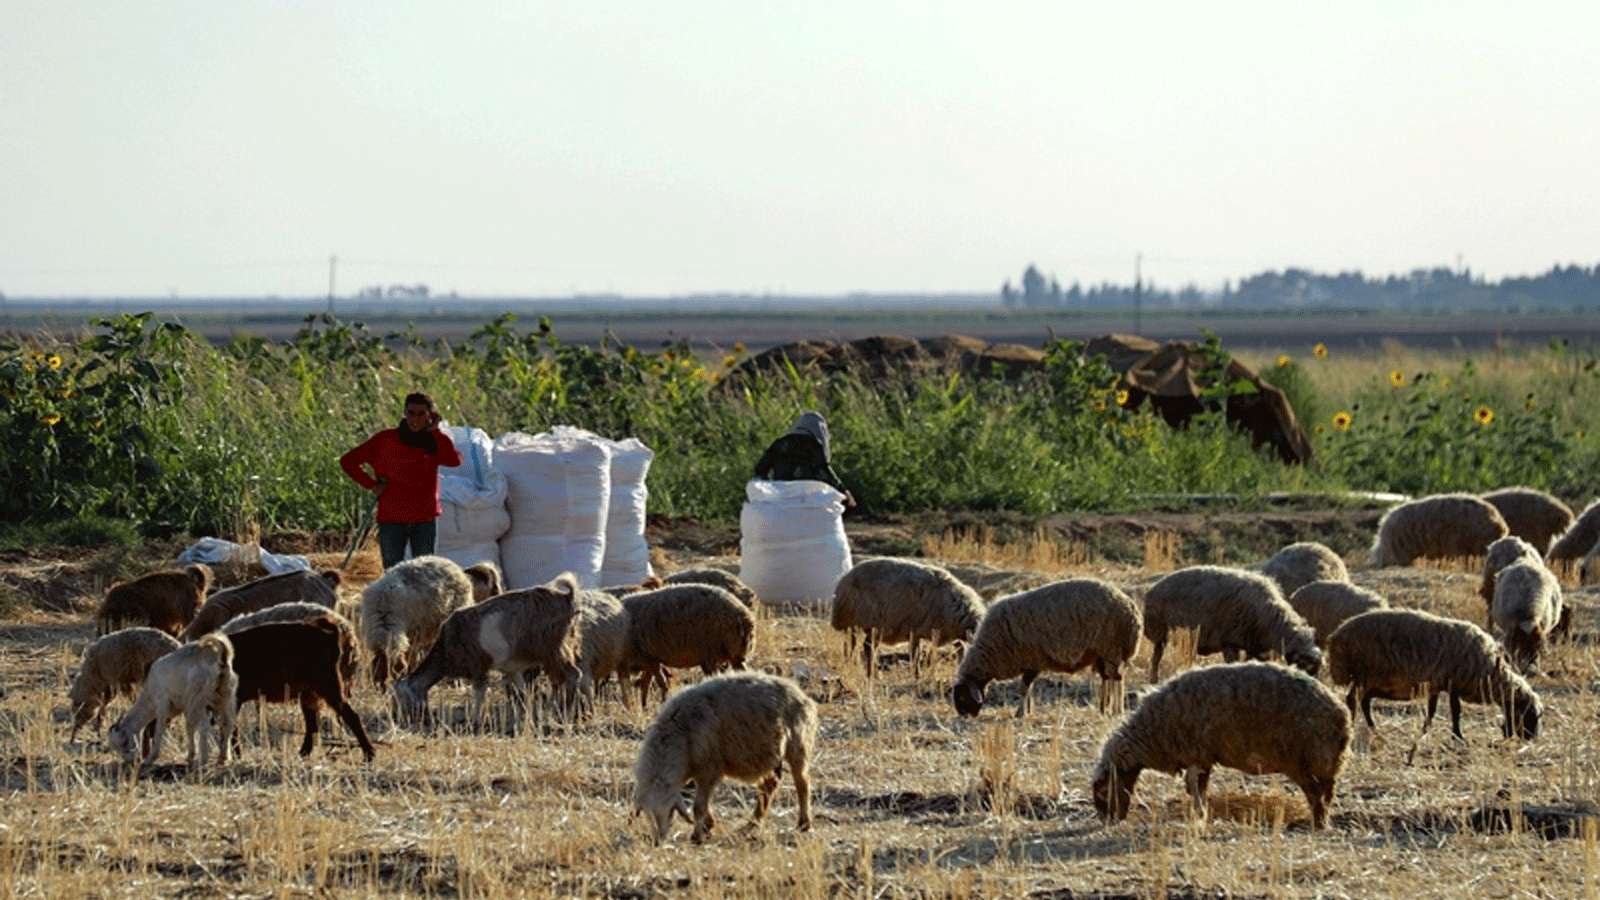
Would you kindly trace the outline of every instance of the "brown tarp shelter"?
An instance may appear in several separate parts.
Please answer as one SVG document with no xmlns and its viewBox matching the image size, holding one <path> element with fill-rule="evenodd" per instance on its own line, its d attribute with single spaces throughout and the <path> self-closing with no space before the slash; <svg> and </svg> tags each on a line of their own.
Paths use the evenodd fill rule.
<svg viewBox="0 0 1600 900">
<path fill-rule="evenodd" d="M 1103 355 L 1111 368 L 1121 376 L 1119 387 L 1128 390 L 1127 408 L 1137 408 L 1146 401 L 1173 427 L 1184 427 L 1191 417 L 1206 410 L 1202 392 L 1216 380 L 1216 372 L 1207 372 L 1210 363 L 1195 341 L 1173 341 L 1161 344 L 1139 336 L 1112 334 L 1091 340 L 1084 350 L 1087 357 Z M 1226 382 L 1247 384 L 1252 389 L 1234 392 L 1226 398 L 1224 418 L 1251 435 L 1253 446 L 1271 445 L 1285 463 L 1306 463 L 1313 455 L 1311 445 L 1284 393 L 1230 356 L 1222 377 Z"/>
</svg>

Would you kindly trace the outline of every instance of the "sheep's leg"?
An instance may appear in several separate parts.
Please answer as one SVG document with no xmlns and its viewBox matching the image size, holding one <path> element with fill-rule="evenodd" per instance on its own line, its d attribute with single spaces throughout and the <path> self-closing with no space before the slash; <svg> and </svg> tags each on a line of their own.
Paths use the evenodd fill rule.
<svg viewBox="0 0 1600 900">
<path fill-rule="evenodd" d="M 224 699 L 218 712 L 219 728 L 217 739 L 220 763 L 225 764 L 229 761 L 230 748 L 236 736 L 237 701 L 235 695 L 230 692 Z"/>
<path fill-rule="evenodd" d="M 484 724 L 484 713 L 486 694 L 488 683 L 487 673 L 473 681 L 474 694 L 469 714 L 471 728 L 475 731 L 481 731 Z"/>
<path fill-rule="evenodd" d="M 1309 777 L 1299 783 L 1307 800 L 1311 816 L 1311 826 L 1313 830 L 1325 828 L 1327 823 L 1328 809 L 1333 797 L 1333 784 L 1314 777 Z"/>
<path fill-rule="evenodd" d="M 150 766 L 159 755 L 161 744 L 163 740 L 169 714 L 165 702 L 161 702 L 151 726 L 153 730 L 150 734 L 148 751 L 140 765 L 141 769 Z"/>
<path fill-rule="evenodd" d="M 1466 742 L 1460 726 L 1461 708 L 1461 702 L 1460 695 L 1452 690 L 1449 695 L 1449 700 L 1452 728 L 1452 732 L 1456 739 L 1464 743 Z"/>
<path fill-rule="evenodd" d="M 1210 770 L 1194 766 L 1185 768 L 1185 777 L 1187 789 L 1191 799 L 1193 813 L 1199 820 L 1205 820 L 1207 816 L 1206 797 L 1210 774 Z"/>
<path fill-rule="evenodd" d="M 1032 685 L 1040 673 L 1036 670 L 1025 670 L 1021 677 L 1021 690 L 1016 713 L 1016 717 L 1020 719 L 1030 713 L 1032 708 L 1031 695 Z"/>
<path fill-rule="evenodd" d="M 715 821 L 709 807 L 710 797 L 721 776 L 711 776 L 703 778 L 696 776 L 696 789 L 693 803 L 694 829 L 691 840 L 695 843 L 701 843 L 715 826 Z"/>
<path fill-rule="evenodd" d="M 1152 654 L 1149 680 L 1151 684 L 1155 684 L 1159 682 L 1159 675 L 1160 665 L 1163 654 L 1166 640 L 1164 635 L 1160 638 L 1152 641 Z"/>
<path fill-rule="evenodd" d="M 744 827 L 744 831 L 753 832 L 763 820 L 780 785 L 780 771 L 769 775 L 762 779 L 758 786 L 758 793 L 754 810 L 751 818 Z"/>
<path fill-rule="evenodd" d="M 797 806 L 797 828 L 801 831 L 809 831 L 812 826 L 810 807 L 810 794 L 807 770 L 807 757 L 801 752 L 792 752 L 787 756 L 796 794 Z"/>
<path fill-rule="evenodd" d="M 1361 711 L 1369 729 L 1375 732 L 1375 723 L 1372 716 L 1371 707 L 1373 696 L 1370 692 L 1361 691 Z M 1353 693 L 1358 689 L 1352 688 Z"/>
<path fill-rule="evenodd" d="M 870 629 L 864 631 L 862 650 L 862 657 L 867 679 L 872 680 L 875 675 L 876 666 L 875 641 L 875 632 Z"/>
<path fill-rule="evenodd" d="M 652 673 L 648 668 L 639 675 L 634 685 L 639 690 L 640 696 L 640 707 L 643 711 L 648 708 L 648 693 L 652 678 Z"/>
<path fill-rule="evenodd" d="M 375 756 L 375 751 L 360 716 L 349 703 L 346 698 L 329 699 L 329 705 L 333 707 L 339 718 L 356 739 L 364 754 L 366 761 L 371 762 Z"/>
<path fill-rule="evenodd" d="M 914 683 L 920 683 L 920 638 L 916 635 L 912 635 L 911 640 L 911 658 Z"/>
<path fill-rule="evenodd" d="M 306 691 L 301 694 L 300 703 L 304 721 L 305 732 L 298 754 L 303 757 L 309 756 L 313 748 L 318 727 L 318 714 L 320 710 L 320 701 L 312 691 Z"/>
</svg>

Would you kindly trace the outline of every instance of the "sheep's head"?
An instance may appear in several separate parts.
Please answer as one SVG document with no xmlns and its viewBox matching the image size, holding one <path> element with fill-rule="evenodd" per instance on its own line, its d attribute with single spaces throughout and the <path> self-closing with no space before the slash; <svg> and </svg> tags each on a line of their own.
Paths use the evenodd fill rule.
<svg viewBox="0 0 1600 900">
<path fill-rule="evenodd" d="M 124 762 L 131 765 L 137 761 L 142 750 L 139 730 L 128 727 L 120 721 L 111 727 L 108 733 L 108 741 L 112 750 L 120 756 Z"/>
<path fill-rule="evenodd" d="M 969 677 L 962 677 L 955 685 L 952 690 L 952 697 L 955 708 L 960 715 L 970 717 L 976 716 L 983 706 L 985 695 L 985 684 Z"/>
<path fill-rule="evenodd" d="M 1503 732 L 1506 737 L 1515 737 L 1525 740 L 1531 740 L 1538 736 L 1542 707 L 1538 697 L 1529 689 L 1515 691 L 1505 705 L 1505 721 L 1503 725 Z"/>
<path fill-rule="evenodd" d="M 666 838 L 670 830 L 672 816 L 676 814 L 692 825 L 693 821 L 691 814 L 689 798 L 661 783 L 639 784 L 635 792 L 633 816 L 637 816 L 642 812 L 650 814 L 653 827 L 653 840 L 658 844 Z"/>
<path fill-rule="evenodd" d="M 421 721 L 425 715 L 427 698 L 425 691 L 420 691 L 414 686 L 410 677 L 406 677 L 394 682 L 394 695 L 398 716 L 402 721 L 411 722 Z"/>
<path fill-rule="evenodd" d="M 1141 771 L 1138 767 L 1119 768 L 1103 758 L 1096 767 L 1092 781 L 1092 797 L 1097 812 L 1104 822 L 1111 823 L 1120 821 L 1127 816 L 1131 801 L 1134 785 Z"/>
<path fill-rule="evenodd" d="M 1284 651 L 1285 660 L 1291 665 L 1314 677 L 1319 673 L 1323 663 L 1323 655 L 1314 643 L 1314 633 L 1310 628 L 1296 629 L 1296 641 Z"/>
</svg>

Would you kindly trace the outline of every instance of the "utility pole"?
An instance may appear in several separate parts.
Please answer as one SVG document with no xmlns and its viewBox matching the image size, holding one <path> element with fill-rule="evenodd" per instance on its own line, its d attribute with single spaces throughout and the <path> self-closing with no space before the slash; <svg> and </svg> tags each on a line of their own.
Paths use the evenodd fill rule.
<svg viewBox="0 0 1600 900">
<path fill-rule="evenodd" d="M 1142 301 L 1142 254 L 1136 254 L 1136 273 L 1134 289 L 1134 302 L 1135 310 L 1134 335 L 1141 335 Z"/>
<path fill-rule="evenodd" d="M 328 303 L 327 311 L 330 316 L 334 313 L 335 283 L 336 267 L 337 257 L 334 255 L 330 257 L 330 262 L 327 303 Z"/>
</svg>

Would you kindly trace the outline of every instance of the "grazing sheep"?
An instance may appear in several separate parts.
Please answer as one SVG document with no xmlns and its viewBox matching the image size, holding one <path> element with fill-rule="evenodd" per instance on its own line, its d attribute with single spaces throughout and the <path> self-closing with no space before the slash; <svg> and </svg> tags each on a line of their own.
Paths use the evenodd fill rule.
<svg viewBox="0 0 1600 900">
<path fill-rule="evenodd" d="M 578 665 L 581 630 L 578 597 L 580 592 L 576 576 L 565 572 L 549 584 L 508 592 L 456 610 L 444 621 L 437 639 L 419 665 L 393 685 L 401 714 L 416 721 L 425 714 L 430 688 L 445 678 L 466 678 L 474 684 L 473 722 L 481 722 L 490 671 L 501 671 L 508 700 L 519 710 L 527 705 L 521 695 L 524 680 L 541 669 L 566 694 L 565 706 L 572 707 L 582 680 Z"/>
<path fill-rule="evenodd" d="M 756 591 L 734 574 L 718 568 L 704 567 L 685 570 L 673 573 L 663 579 L 663 584 L 708 584 L 722 588 L 735 596 L 748 607 L 754 608 L 759 599 Z"/>
<path fill-rule="evenodd" d="M 784 763 L 788 763 L 797 798 L 797 828 L 803 832 L 812 826 L 807 765 L 814 753 L 818 724 L 816 704 L 792 680 L 762 673 L 744 672 L 717 676 L 680 692 L 665 703 L 643 739 L 635 765 L 634 809 L 652 816 L 657 842 L 666 838 L 674 812 L 693 824 L 693 840 L 700 843 L 716 824 L 708 803 L 717 785 L 724 777 L 759 782 L 759 793 L 748 829 L 754 830 L 764 816 L 778 788 Z M 696 785 L 692 813 L 686 809 L 682 791 L 691 780 Z"/>
<path fill-rule="evenodd" d="M 602 587 L 598 589 L 615 598 L 621 598 L 632 594 L 655 589 L 663 586 L 662 579 L 650 574 L 637 584 L 621 584 Z"/>
<path fill-rule="evenodd" d="M 1275 580 L 1247 570 L 1215 566 L 1194 566 L 1175 571 L 1154 584 L 1144 596 L 1143 633 L 1153 646 L 1149 681 L 1158 682 L 1160 663 L 1171 628 L 1198 629 L 1197 655 L 1221 652 L 1229 663 L 1244 657 L 1263 659 L 1274 654 L 1315 676 L 1322 662 L 1312 629 L 1284 599 Z"/>
<path fill-rule="evenodd" d="M 1564 606 L 1559 582 L 1539 559 L 1517 561 L 1502 569 L 1496 577 L 1494 595 L 1491 606 L 1491 619 L 1501 635 L 1505 649 L 1513 662 L 1524 674 L 1532 671 L 1546 640 L 1561 620 Z"/>
<path fill-rule="evenodd" d="M 1302 587 L 1315 581 L 1336 581 L 1345 582 L 1349 580 L 1347 568 L 1343 560 L 1330 548 L 1318 542 L 1296 542 L 1285 547 L 1256 570 L 1278 582 L 1283 597 L 1289 597 Z"/>
<path fill-rule="evenodd" d="M 848 632 L 853 647 L 856 630 L 864 632 L 863 659 L 868 679 L 875 675 L 875 644 L 893 644 L 910 640 L 914 677 L 920 677 L 919 649 L 921 640 L 931 640 L 936 647 L 951 641 L 970 639 L 984 613 L 984 601 L 976 591 L 937 565 L 901 558 L 878 558 L 858 563 L 840 577 L 835 587 L 831 618 L 832 629 Z"/>
<path fill-rule="evenodd" d="M 212 572 L 205 564 L 196 563 L 181 569 L 171 569 L 149 573 L 133 580 L 115 585 L 108 591 L 95 616 L 97 638 L 130 625 L 137 625 L 154 628 L 176 637 L 181 634 L 200 609 L 212 580 Z"/>
<path fill-rule="evenodd" d="M 153 723 L 148 751 L 142 755 L 141 768 L 149 766 L 158 756 L 169 717 L 180 713 L 184 716 L 188 742 L 188 765 L 192 775 L 207 766 L 212 715 L 217 717 L 220 728 L 218 738 L 220 759 L 225 763 L 229 754 L 229 740 L 234 728 L 238 679 L 232 666 L 235 651 L 228 637 L 210 633 L 194 643 L 177 648 L 153 662 L 143 686 L 132 706 L 109 730 L 109 744 L 130 765 L 138 759 L 142 732 Z"/>
<path fill-rule="evenodd" d="M 1475 495 L 1456 493 L 1429 496 L 1402 503 L 1391 508 L 1380 518 L 1376 537 L 1371 549 L 1371 562 L 1374 567 L 1408 566 L 1418 559 L 1441 559 L 1482 557 L 1491 543 L 1510 533 L 1505 520 L 1493 505 Z"/>
<path fill-rule="evenodd" d="M 239 705 L 254 700 L 265 702 L 299 701 L 306 730 L 298 753 L 307 757 L 314 746 L 321 703 L 327 703 L 357 740 L 368 762 L 376 755 L 359 714 L 350 706 L 344 672 L 354 670 L 356 647 L 348 622 L 328 612 L 308 620 L 265 622 L 226 633 L 234 648 L 234 668 L 238 675 L 237 695 Z"/>
<path fill-rule="evenodd" d="M 1495 580 L 1500 571 L 1510 564 L 1525 560 L 1542 562 L 1542 558 L 1538 550 L 1525 540 L 1515 535 L 1509 535 L 1492 543 L 1485 553 L 1479 589 L 1479 594 L 1485 602 L 1486 614 L 1492 605 L 1495 589 Z M 1493 627 L 1491 617 L 1489 627 Z"/>
<path fill-rule="evenodd" d="M 698 666 L 707 676 L 727 667 L 740 670 L 753 647 L 756 622 L 752 611 L 725 589 L 705 584 L 675 584 L 622 597 L 627 614 L 628 638 L 619 673 L 640 673 L 635 685 L 640 691 L 642 708 L 647 702 L 650 682 L 658 683 L 665 698 L 671 676 L 666 669 Z"/>
<path fill-rule="evenodd" d="M 277 604 L 292 602 L 313 602 L 332 610 L 337 602 L 336 586 L 342 581 L 339 571 L 330 569 L 319 574 L 307 571 L 294 571 L 272 575 L 216 592 L 201 607 L 182 634 L 184 640 L 191 641 L 203 634 L 220 629 L 230 619 Z"/>
<path fill-rule="evenodd" d="M 93 642 L 84 652 L 81 663 L 70 684 L 68 693 L 73 715 L 73 727 L 69 740 L 74 740 L 80 727 L 93 718 L 95 731 L 100 730 L 102 716 L 107 703 L 117 694 L 134 695 L 145 680 L 150 667 L 156 660 L 182 646 L 170 633 L 154 628 L 138 627 L 115 631 Z"/>
<path fill-rule="evenodd" d="M 464 568 L 463 570 L 471 583 L 473 602 L 479 602 L 501 593 L 504 588 L 504 581 L 499 567 L 491 562 L 483 561 Z"/>
<path fill-rule="evenodd" d="M 372 681 L 381 689 L 414 666 L 437 637 L 443 622 L 455 610 L 474 602 L 474 581 L 456 562 L 441 556 L 426 555 L 404 560 L 389 568 L 363 591 L 360 616 L 364 643 L 369 652 Z"/>
<path fill-rule="evenodd" d="M 1060 581 L 999 599 L 989 606 L 959 666 L 952 695 L 958 714 L 975 717 L 983 705 L 985 688 L 990 681 L 1022 675 L 1021 692 L 1016 714 L 1020 718 L 1031 710 L 1031 686 L 1041 671 L 1075 672 L 1093 664 L 1101 679 L 1099 707 L 1102 713 L 1121 702 L 1121 666 L 1135 655 L 1140 641 L 1141 616 L 1136 603 L 1117 587 L 1096 579 L 1083 578 Z"/>
<path fill-rule="evenodd" d="M 223 634 L 231 635 L 248 628 L 263 624 L 290 622 L 303 622 L 323 617 L 331 619 L 339 628 L 341 646 L 347 643 L 355 647 L 355 629 L 346 617 L 317 603 L 303 602 L 280 603 L 230 620 L 220 630 Z M 340 657 L 340 676 L 346 685 L 350 685 L 355 677 L 358 662 L 355 652 Z"/>
<path fill-rule="evenodd" d="M 1564 532 L 1574 521 L 1574 512 L 1566 503 L 1543 491 L 1525 487 L 1510 487 L 1481 495 L 1483 499 L 1495 507 L 1506 521 L 1510 535 L 1524 539 L 1541 555 L 1551 546 L 1551 541 Z"/>
<path fill-rule="evenodd" d="M 1546 554 L 1546 558 L 1550 563 L 1580 560 L 1591 554 L 1600 544 L 1600 500 L 1596 500 L 1583 509 L 1568 528 L 1555 540 Z"/>
<path fill-rule="evenodd" d="M 1375 609 L 1388 608 L 1388 601 L 1379 594 L 1348 582 L 1348 581 L 1314 581 L 1298 589 L 1289 599 L 1290 606 L 1312 627 L 1316 644 L 1325 650 L 1328 637 L 1345 621 L 1354 616 Z"/>
<path fill-rule="evenodd" d="M 627 651 L 629 637 L 628 614 L 621 600 L 605 590 L 584 590 L 579 598 L 580 649 L 578 663 L 580 674 L 580 700 L 584 712 L 592 711 L 596 688 L 621 670 Z M 628 702 L 628 691 L 623 689 L 624 702 Z"/>
<path fill-rule="evenodd" d="M 1371 699 L 1408 701 L 1426 692 L 1428 707 L 1423 733 L 1432 721 L 1440 692 L 1449 694 L 1453 735 L 1461 740 L 1460 701 L 1497 704 L 1505 711 L 1504 734 L 1529 739 L 1537 736 L 1542 704 L 1524 678 L 1511 667 L 1503 651 L 1490 634 L 1471 622 L 1445 618 L 1409 608 L 1370 611 L 1352 618 L 1337 629 L 1328 641 L 1329 675 L 1334 685 L 1351 685 L 1345 702 L 1353 715 L 1358 697 L 1367 726 L 1375 728 L 1370 710 Z"/>
<path fill-rule="evenodd" d="M 1092 779 L 1092 795 L 1097 812 L 1110 823 L 1126 817 L 1137 777 L 1145 768 L 1184 776 L 1196 816 L 1205 817 L 1205 796 L 1212 767 L 1222 765 L 1251 774 L 1285 774 L 1305 792 L 1313 828 L 1324 828 L 1350 738 L 1350 715 L 1334 693 L 1311 676 L 1272 663 L 1248 662 L 1195 669 L 1181 674 L 1151 693 L 1105 742 Z"/>
</svg>

